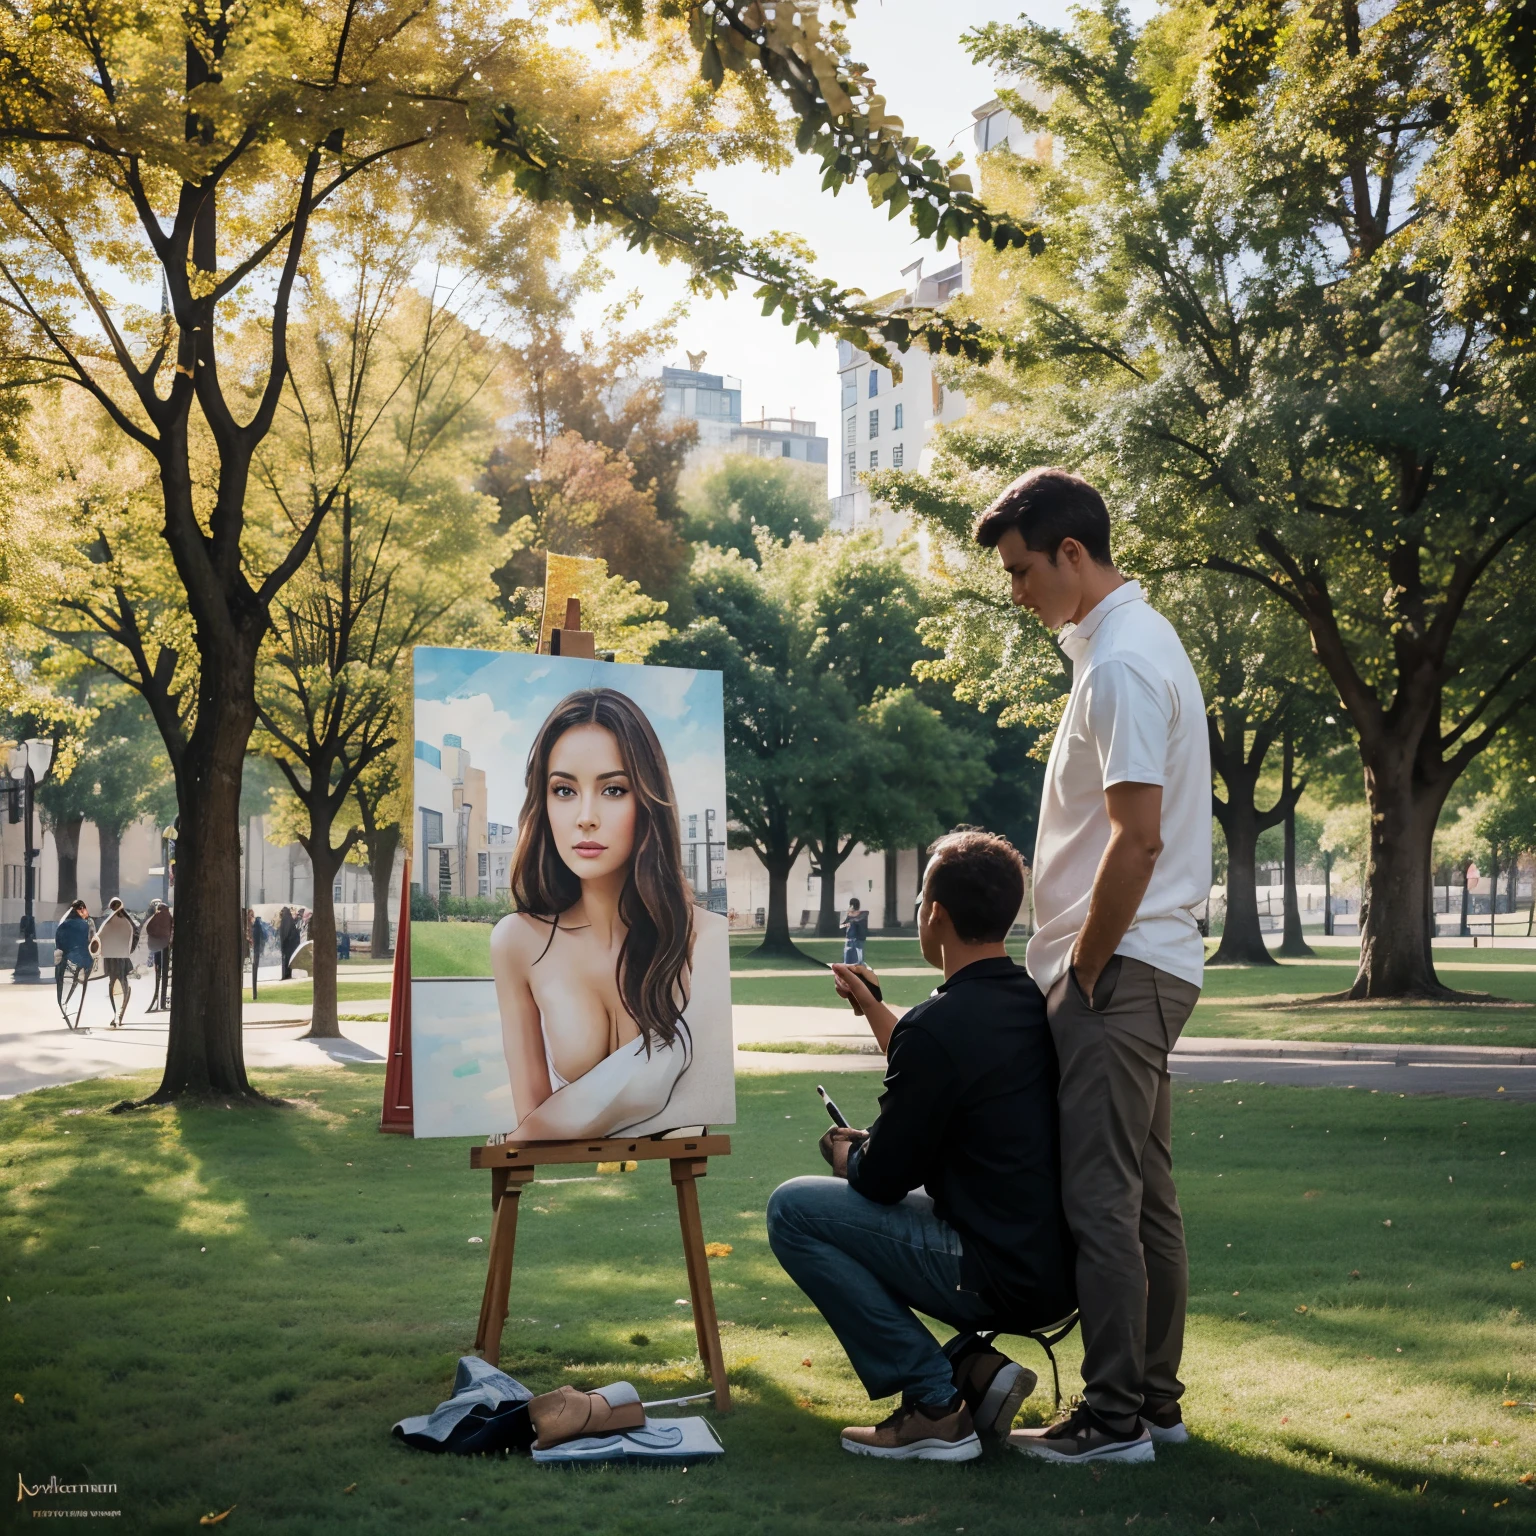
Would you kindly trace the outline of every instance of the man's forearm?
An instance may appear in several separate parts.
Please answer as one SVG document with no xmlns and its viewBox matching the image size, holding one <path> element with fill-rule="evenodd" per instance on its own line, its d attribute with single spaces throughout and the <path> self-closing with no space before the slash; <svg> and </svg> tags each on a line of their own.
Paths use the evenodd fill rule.
<svg viewBox="0 0 1536 1536">
<path fill-rule="evenodd" d="M 1131 926 L 1151 878 L 1158 854 L 1147 846 L 1146 840 L 1119 829 L 1113 832 L 1095 876 L 1087 916 L 1074 944 L 1071 963 L 1085 991 L 1089 992 Z"/>
</svg>

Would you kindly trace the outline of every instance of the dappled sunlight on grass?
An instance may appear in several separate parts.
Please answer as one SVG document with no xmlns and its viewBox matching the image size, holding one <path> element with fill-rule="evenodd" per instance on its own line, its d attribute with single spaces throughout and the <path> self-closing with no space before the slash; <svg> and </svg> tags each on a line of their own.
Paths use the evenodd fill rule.
<svg viewBox="0 0 1536 1536">
<path fill-rule="evenodd" d="M 1129 1528 L 1377 1529 L 1408 1533 L 1514 1528 L 1536 1513 L 1536 1419 L 1502 1403 L 1536 1399 L 1536 1246 L 1525 1252 L 1536 1173 L 1526 1164 L 1536 1106 L 1232 1085 L 1179 1093 L 1174 1146 L 1193 1257 L 1186 1410 L 1194 1440 L 1147 1467 L 1062 1472 L 998 1450 L 968 1468 L 855 1463 L 837 1448 L 839 1426 L 878 1420 L 834 1340 L 766 1248 L 762 1205 L 781 1178 L 820 1169 L 814 1141 L 825 1121 L 804 1078 L 742 1078 L 733 1157 L 713 1160 L 700 1190 L 707 1239 L 732 1250 L 709 1261 L 738 1411 L 717 1421 L 728 1450 L 724 1465 L 670 1473 L 557 1477 L 525 1463 L 427 1458 L 389 1440 L 389 1423 L 437 1403 L 476 1325 L 489 1233 L 488 1179 L 468 1170 L 467 1141 L 417 1142 L 376 1133 L 381 1070 L 349 1068 L 257 1075 L 263 1090 L 302 1102 L 292 1109 L 105 1111 L 138 1084 L 91 1082 L 0 1103 L 0 1237 L 10 1297 L 0 1338 L 6 1433 L 25 1465 L 63 1473 L 84 1466 L 124 1487 L 125 1528 L 182 1529 L 232 1503 L 252 1530 L 414 1532 L 475 1519 L 522 1531 L 828 1533 L 856 1524 L 1015 1534 L 1027 1516 L 1118 1536 Z M 554 1169 L 525 1193 L 503 1364 L 536 1390 L 630 1378 L 648 1396 L 672 1396 L 701 1387 L 672 1189 L 662 1168 L 621 1175 Z M 870 1117 L 879 1076 L 853 1073 L 838 1098 L 856 1124 Z M 1050 1372 L 1033 1344 L 1011 1350 L 1045 1377 L 1023 1418 L 1050 1416 Z M 1063 1386 L 1077 1388 L 1076 1338 L 1062 1348 Z"/>
</svg>

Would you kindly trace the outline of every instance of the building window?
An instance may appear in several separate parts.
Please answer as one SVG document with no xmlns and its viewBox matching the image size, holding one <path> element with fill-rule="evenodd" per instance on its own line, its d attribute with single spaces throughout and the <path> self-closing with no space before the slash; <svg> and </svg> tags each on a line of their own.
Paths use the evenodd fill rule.
<svg viewBox="0 0 1536 1536">
<path fill-rule="evenodd" d="M 845 375 L 842 381 L 842 407 L 846 408 L 855 404 L 857 396 L 857 374 L 856 370 Z"/>
<path fill-rule="evenodd" d="M 893 446 L 891 460 L 893 468 L 901 469 L 904 465 L 904 445 L 899 443 Z"/>
<path fill-rule="evenodd" d="M 440 812 L 422 806 L 420 813 L 422 820 L 422 829 L 423 853 L 429 848 L 444 841 L 443 830 L 443 818 Z"/>
<path fill-rule="evenodd" d="M 873 409 L 868 412 L 868 437 L 872 439 L 879 437 L 879 409 Z"/>
<path fill-rule="evenodd" d="M 438 850 L 438 894 L 440 900 L 452 896 L 452 875 L 449 850 L 445 847 Z"/>
<path fill-rule="evenodd" d="M 856 453 L 850 452 L 847 456 L 847 470 L 850 481 L 857 475 L 857 470 Z"/>
<path fill-rule="evenodd" d="M 904 405 L 901 403 L 896 403 L 894 407 L 893 430 L 901 430 L 904 425 Z"/>
<path fill-rule="evenodd" d="M 334 884 L 332 892 L 333 901 L 340 903 L 343 899 L 343 886 L 342 881 L 338 879 Z"/>
<path fill-rule="evenodd" d="M 414 754 L 416 759 L 426 762 L 435 768 L 441 768 L 441 754 L 439 749 L 417 739 L 414 744 Z"/>
<path fill-rule="evenodd" d="M 846 418 L 845 425 L 845 448 L 850 448 L 854 446 L 856 441 L 856 416 L 851 415 Z"/>
<path fill-rule="evenodd" d="M 877 367 L 871 366 L 868 383 L 868 397 L 873 398 L 879 394 L 879 371 Z"/>
<path fill-rule="evenodd" d="M 876 449 L 870 451 L 869 458 L 869 469 L 872 471 L 879 469 L 879 451 Z"/>
</svg>

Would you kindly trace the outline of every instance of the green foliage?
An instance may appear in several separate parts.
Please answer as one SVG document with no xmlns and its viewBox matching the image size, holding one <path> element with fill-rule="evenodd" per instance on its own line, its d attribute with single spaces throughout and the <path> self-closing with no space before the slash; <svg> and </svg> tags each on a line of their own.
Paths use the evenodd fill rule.
<svg viewBox="0 0 1536 1536">
<path fill-rule="evenodd" d="M 676 665 L 721 669 L 725 678 L 728 790 L 733 844 L 754 849 L 775 879 L 782 879 L 802 848 L 809 848 L 818 867 L 831 876 L 860 840 L 884 848 L 926 842 L 947 828 L 991 778 L 977 735 L 954 726 L 915 693 L 911 672 L 925 650 L 918 634 L 923 598 L 901 555 L 870 536 L 827 536 L 812 544 L 795 537 L 781 546 L 764 535 L 755 560 L 700 545 L 693 567 L 694 622 L 651 654 L 653 659 Z"/>
<path fill-rule="evenodd" d="M 623 158 L 585 153 L 568 103 L 501 107 L 488 141 L 524 197 L 567 205 L 578 222 L 615 228 L 630 246 L 690 265 L 695 292 L 732 291 L 738 277 L 753 283 L 765 316 L 777 313 L 799 341 L 833 333 L 899 373 L 893 355 L 915 344 L 977 362 L 992 355 L 1001 343 L 973 322 L 948 312 L 918 311 L 887 315 L 868 303 L 863 293 L 811 275 L 801 243 L 785 236 L 755 241 L 738 232 L 701 196 L 679 190 L 661 142 Z M 840 12 L 851 16 L 855 0 L 830 0 L 831 21 L 822 21 L 822 6 L 764 6 L 753 0 L 713 0 L 686 7 L 702 76 L 715 92 L 729 79 L 755 101 L 763 101 L 770 85 L 789 106 L 798 150 L 820 156 L 825 190 L 863 180 L 875 206 L 887 206 L 892 218 L 905 210 L 918 234 L 942 246 L 950 239 L 974 238 L 999 248 L 1039 249 L 1040 235 L 1029 221 L 996 213 L 975 198 L 967 178 L 904 130 L 863 66 L 849 61 Z"/>
<path fill-rule="evenodd" d="M 164 747 L 138 696 L 118 684 L 98 681 L 91 691 L 92 721 L 76 739 L 73 766 L 66 776 L 55 771 L 37 787 L 37 803 L 54 826 L 76 817 L 85 818 L 115 838 L 145 815 L 166 826 L 176 815 L 175 794 Z"/>
<path fill-rule="evenodd" d="M 794 461 L 743 455 L 727 455 L 695 472 L 683 485 L 684 533 L 690 540 L 736 551 L 749 560 L 757 555 L 757 529 L 764 529 L 775 543 L 784 543 L 796 535 L 812 543 L 826 531 L 831 517 L 820 466 L 800 466 Z"/>
</svg>

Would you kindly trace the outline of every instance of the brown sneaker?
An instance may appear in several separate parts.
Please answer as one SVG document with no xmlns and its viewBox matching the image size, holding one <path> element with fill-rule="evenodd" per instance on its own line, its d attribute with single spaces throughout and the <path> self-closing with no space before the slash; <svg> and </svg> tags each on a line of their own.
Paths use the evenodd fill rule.
<svg viewBox="0 0 1536 1536">
<path fill-rule="evenodd" d="M 616 1434 L 645 1427 L 645 1413 L 636 1390 L 628 1382 L 620 1382 L 593 1392 L 583 1392 L 570 1385 L 532 1399 L 527 1408 L 537 1437 L 533 1448 L 546 1450 L 578 1438 Z"/>
<path fill-rule="evenodd" d="M 937 1408 L 905 1401 L 879 1426 L 844 1428 L 841 1438 L 842 1448 L 850 1453 L 892 1459 L 918 1459 L 955 1462 L 972 1460 L 982 1455 L 982 1447 L 964 1400 L 957 1399 L 951 1406 Z"/>
<path fill-rule="evenodd" d="M 1061 1463 L 1086 1463 L 1100 1461 L 1143 1463 L 1155 1460 L 1155 1451 L 1150 1430 L 1138 1421 L 1133 1432 L 1118 1432 L 1108 1425 L 1086 1404 L 1080 1404 L 1067 1419 L 1043 1429 L 1025 1429 L 1012 1431 L 1008 1443 L 1016 1450 L 1050 1461 Z"/>
<path fill-rule="evenodd" d="M 1037 1383 L 1037 1375 L 973 1336 L 953 1356 L 953 1380 L 971 1414 L 974 1426 L 979 1434 L 999 1438 L 1007 1434 L 1024 1400 L 1032 1394 Z"/>
<path fill-rule="evenodd" d="M 1139 1416 L 1150 1433 L 1155 1444 L 1186 1444 L 1190 1438 L 1182 1417 L 1179 1401 L 1171 1401 L 1160 1404 L 1145 1403 Z"/>
</svg>

